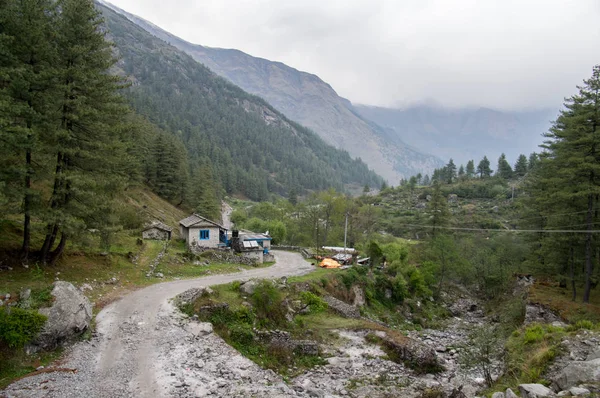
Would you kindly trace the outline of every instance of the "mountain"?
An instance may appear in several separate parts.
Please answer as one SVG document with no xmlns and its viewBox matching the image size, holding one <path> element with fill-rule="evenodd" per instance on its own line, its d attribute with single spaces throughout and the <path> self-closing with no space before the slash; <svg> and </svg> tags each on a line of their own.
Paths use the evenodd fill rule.
<svg viewBox="0 0 600 398">
<path fill-rule="evenodd" d="M 386 131 L 357 113 L 349 101 L 337 95 L 333 88 L 315 75 L 299 71 L 282 63 L 251 56 L 238 50 L 206 47 L 189 43 L 167 32 L 147 21 L 107 3 L 103 3 L 149 32 L 185 52 L 218 74 L 250 93 L 261 97 L 289 118 L 313 130 L 326 142 L 338 148 L 346 150 L 352 157 L 359 157 L 378 173 L 391 183 L 396 183 L 400 178 L 422 172 L 428 172 L 443 164 L 440 159 L 424 153 L 406 144 L 400 139 L 388 140 Z"/>
<path fill-rule="evenodd" d="M 135 111 L 182 143 L 180 152 L 174 144 L 168 152 L 164 150 L 165 139 L 157 141 L 151 149 L 156 152 L 156 158 L 170 168 L 170 161 L 182 151 L 188 150 L 186 162 L 191 170 L 189 188 L 201 197 L 208 180 L 213 179 L 230 194 L 240 193 L 254 200 L 265 200 L 271 192 L 286 194 L 293 190 L 321 190 L 333 187 L 342 191 L 347 184 L 378 186 L 384 181 L 360 160 L 352 159 L 348 153 L 331 147 L 311 131 L 288 119 L 262 99 L 248 93 L 217 75 L 188 55 L 142 29 L 123 16 L 99 4 L 104 17 L 109 39 L 114 43 L 119 61 L 114 73 L 127 76 L 132 85 L 125 94 Z M 158 174 L 165 171 L 159 166 Z"/>
<path fill-rule="evenodd" d="M 356 111 L 365 118 L 369 119 L 388 130 L 389 135 L 416 147 L 425 149 L 429 152 L 446 160 L 453 158 L 456 164 L 465 164 L 469 159 L 479 160 L 485 155 L 492 161 L 493 168 L 500 154 L 504 152 L 510 162 L 514 163 L 520 153 L 527 154 L 534 151 L 539 151 L 538 145 L 543 141 L 542 133 L 546 132 L 558 114 L 557 109 L 543 109 L 534 111 L 506 112 L 486 108 L 470 109 L 450 109 L 425 105 L 396 109 L 359 105 L 355 105 Z"/>
</svg>

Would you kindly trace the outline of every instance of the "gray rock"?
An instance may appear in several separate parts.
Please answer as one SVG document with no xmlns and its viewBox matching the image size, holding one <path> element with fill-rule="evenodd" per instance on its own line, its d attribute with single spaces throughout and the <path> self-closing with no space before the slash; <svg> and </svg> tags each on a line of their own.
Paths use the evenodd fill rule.
<svg viewBox="0 0 600 398">
<path fill-rule="evenodd" d="M 328 305 L 331 308 L 336 312 L 343 316 L 347 318 L 360 318 L 360 311 L 355 307 L 335 298 L 331 296 L 325 296 L 324 300 Z"/>
<path fill-rule="evenodd" d="M 550 389 L 540 384 L 522 384 L 518 386 L 522 398 L 536 398 L 553 397 L 555 396 L 554 392 Z"/>
<path fill-rule="evenodd" d="M 571 387 L 569 390 L 570 394 L 573 396 L 581 396 L 590 395 L 591 393 L 589 389 L 578 387 Z"/>
<path fill-rule="evenodd" d="M 250 280 L 245 282 L 240 285 L 240 292 L 244 294 L 249 295 L 253 294 L 258 284 L 258 280 Z"/>
<path fill-rule="evenodd" d="M 209 287 L 205 287 L 199 286 L 201 287 L 193 288 L 189 289 L 175 297 L 175 301 L 176 305 L 180 306 L 185 304 L 192 303 L 199 298 L 203 296 L 209 295 L 213 293 L 213 290 Z"/>
<path fill-rule="evenodd" d="M 156 272 L 156 277 L 159 278 L 164 278 L 164 274 L 160 272 L 158 272 L 157 274 Z"/>
<path fill-rule="evenodd" d="M 505 394 L 502 392 L 496 392 L 492 394 L 491 398 L 505 398 Z"/>
<path fill-rule="evenodd" d="M 74 286 L 70 283 L 62 281 L 54 282 L 54 287 L 51 293 L 54 298 L 53 306 L 46 308 L 42 308 L 37 311 L 48 317 L 47 321 L 40 333 L 34 341 L 34 345 L 46 349 L 50 349 L 69 341 L 78 336 L 88 329 L 92 316 L 92 306 L 89 300 Z"/>
<path fill-rule="evenodd" d="M 596 349 L 596 350 L 590 353 L 586 359 L 588 361 L 600 358 L 600 349 Z"/>
<path fill-rule="evenodd" d="M 574 362 L 567 366 L 554 378 L 553 383 L 557 386 L 559 390 L 566 390 L 581 383 L 592 382 L 600 382 L 600 358 L 588 361 Z"/>
<path fill-rule="evenodd" d="M 355 307 L 359 307 L 364 306 L 366 302 L 364 292 L 362 288 L 358 285 L 354 285 L 352 288 L 352 291 L 354 295 L 354 299 L 353 304 Z"/>
<path fill-rule="evenodd" d="M 505 390 L 505 398 L 518 398 L 518 397 L 510 388 L 507 388 L 506 392 Z"/>
<path fill-rule="evenodd" d="M 213 332 L 213 327 L 211 323 L 207 322 L 189 322 L 185 327 L 186 330 L 196 337 L 199 337 L 204 336 Z"/>
</svg>

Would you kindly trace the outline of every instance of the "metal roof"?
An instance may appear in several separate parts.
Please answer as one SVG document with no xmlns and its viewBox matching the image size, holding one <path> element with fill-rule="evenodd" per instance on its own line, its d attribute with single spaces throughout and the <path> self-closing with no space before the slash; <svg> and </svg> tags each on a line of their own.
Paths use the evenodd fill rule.
<svg viewBox="0 0 600 398">
<path fill-rule="evenodd" d="M 258 234 L 250 233 L 248 234 L 244 233 L 241 237 L 244 241 L 248 241 L 252 240 L 256 241 L 257 240 L 271 240 L 273 239 L 269 236 L 265 234 Z"/>
<path fill-rule="evenodd" d="M 211 224 L 222 229 L 226 229 L 226 228 L 219 224 L 204 217 L 200 216 L 198 214 L 194 214 L 182 220 L 178 223 L 187 228 L 201 222 L 206 222 Z"/>
</svg>

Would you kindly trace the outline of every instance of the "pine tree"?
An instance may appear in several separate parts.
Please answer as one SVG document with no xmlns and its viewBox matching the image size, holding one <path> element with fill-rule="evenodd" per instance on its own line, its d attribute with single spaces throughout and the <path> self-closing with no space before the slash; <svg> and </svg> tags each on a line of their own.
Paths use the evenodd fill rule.
<svg viewBox="0 0 600 398">
<path fill-rule="evenodd" d="M 461 164 L 458 171 L 458 175 L 459 179 L 464 179 L 465 175 L 465 170 L 463 165 Z"/>
<path fill-rule="evenodd" d="M 40 251 L 41 262 L 54 262 L 63 252 L 69 238 L 92 225 L 107 225 L 102 219 L 109 216 L 107 204 L 119 187 L 118 180 L 126 174 L 120 164 L 124 147 L 117 127 L 127 111 L 117 91 L 124 87 L 122 78 L 109 74 L 108 70 L 116 61 L 112 55 L 112 47 L 106 40 L 101 17 L 92 0 L 60 0 L 57 4 L 61 11 L 56 26 L 56 41 L 59 55 L 57 66 L 60 71 L 58 88 L 61 93 L 59 123 L 53 150 L 55 158 L 54 180 L 49 209 L 46 216 L 47 226 L 46 237 Z M 56 248 L 51 250 L 60 232 L 60 240 Z"/>
<path fill-rule="evenodd" d="M 423 179 L 422 185 L 423 184 L 425 186 L 429 186 L 431 182 L 430 179 L 429 175 L 427 173 Z"/>
<path fill-rule="evenodd" d="M 445 179 L 448 184 L 450 184 L 456 179 L 457 175 L 457 170 L 452 158 L 451 158 L 448 163 L 445 167 Z"/>
<path fill-rule="evenodd" d="M 539 155 L 535 152 L 534 152 L 530 154 L 528 161 L 528 166 L 527 164 L 528 171 L 530 171 L 534 169 L 538 163 L 539 159 Z"/>
<path fill-rule="evenodd" d="M 585 286 L 583 298 L 584 303 L 589 303 L 592 281 L 593 263 L 597 245 L 593 235 L 594 226 L 598 220 L 596 209 L 599 202 L 600 190 L 600 65 L 594 67 L 592 77 L 584 82 L 583 86 L 578 87 L 579 93 L 566 100 L 564 108 L 546 136 L 547 140 L 543 146 L 547 151 L 536 167 L 540 169 L 537 184 L 540 188 L 546 190 L 549 203 L 540 203 L 541 207 L 548 207 L 554 203 L 554 207 L 560 207 L 565 204 L 573 207 L 569 209 L 585 214 L 584 223 L 587 233 L 580 238 L 580 245 L 570 243 L 572 248 L 583 247 L 582 257 L 585 271 Z"/>
<path fill-rule="evenodd" d="M 514 174 L 519 177 L 523 177 L 527 172 L 528 165 L 527 161 L 527 157 L 523 154 L 520 154 L 518 158 L 514 168 Z"/>
<path fill-rule="evenodd" d="M 466 178 L 469 179 L 473 178 L 475 175 L 475 169 L 474 162 L 473 160 L 469 160 L 467 163 L 466 168 Z"/>
<path fill-rule="evenodd" d="M 496 175 L 501 178 L 505 179 L 509 179 L 512 178 L 513 172 L 513 171 L 510 165 L 506 159 L 506 157 L 504 153 L 502 153 L 498 159 L 498 163 Z"/>
<path fill-rule="evenodd" d="M 430 214 L 430 224 L 432 227 L 432 235 L 435 236 L 438 229 L 443 226 L 447 225 L 450 215 L 448 208 L 447 201 L 443 194 L 442 195 L 441 188 L 439 182 L 435 181 L 433 184 L 433 192 L 431 200 L 427 204 L 428 211 Z"/>
<path fill-rule="evenodd" d="M 35 165 L 40 163 L 36 156 L 43 156 L 45 152 L 39 142 L 42 136 L 52 129 L 51 123 L 53 114 L 54 86 L 56 75 L 55 65 L 57 52 L 50 38 L 54 36 L 55 6 L 54 2 L 47 0 L 5 0 L 0 8 L 0 104 L 4 121 L 4 128 L 0 129 L 0 139 L 3 149 L 1 179 L 8 182 L 5 186 L 8 198 L 18 196 L 22 198 L 24 219 L 23 230 L 22 257 L 26 264 L 29 259 L 31 234 L 31 219 L 38 193 L 33 187 L 33 180 L 40 171 Z"/>
<path fill-rule="evenodd" d="M 479 163 L 477 167 L 477 173 L 479 174 L 480 178 L 483 178 L 490 177 L 493 171 L 492 171 L 490 167 L 490 163 L 487 157 L 485 155 L 484 157 Z"/>
</svg>

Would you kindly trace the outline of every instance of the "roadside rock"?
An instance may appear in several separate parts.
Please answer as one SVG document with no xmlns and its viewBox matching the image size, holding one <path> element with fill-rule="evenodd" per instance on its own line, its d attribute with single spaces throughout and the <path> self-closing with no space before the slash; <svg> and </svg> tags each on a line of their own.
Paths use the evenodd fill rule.
<svg viewBox="0 0 600 398">
<path fill-rule="evenodd" d="M 600 359 L 594 359 L 589 361 L 573 362 L 563 369 L 553 380 L 553 384 L 560 390 L 567 390 L 572 387 L 587 382 L 600 382 Z"/>
<path fill-rule="evenodd" d="M 54 283 L 54 288 L 51 293 L 54 298 L 53 306 L 39 309 L 40 313 L 48 317 L 47 321 L 39 335 L 35 340 L 33 345 L 46 349 L 51 349 L 70 340 L 84 332 L 89 326 L 92 316 L 92 306 L 89 300 L 74 286 L 70 283 L 62 281 L 58 281 Z"/>
<path fill-rule="evenodd" d="M 328 304 L 328 306 L 341 315 L 347 318 L 360 318 L 360 314 L 359 310 L 355 307 L 335 298 L 331 296 L 326 296 L 322 299 Z"/>
<path fill-rule="evenodd" d="M 556 396 L 553 391 L 546 387 L 540 384 L 522 384 L 518 386 L 522 398 L 535 398 L 554 397 Z"/>
</svg>

